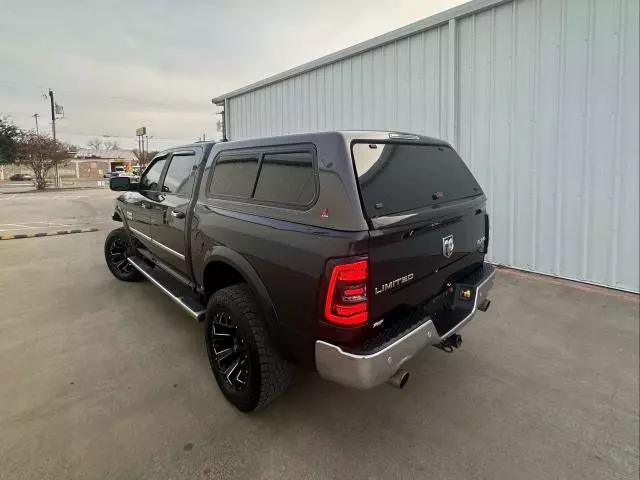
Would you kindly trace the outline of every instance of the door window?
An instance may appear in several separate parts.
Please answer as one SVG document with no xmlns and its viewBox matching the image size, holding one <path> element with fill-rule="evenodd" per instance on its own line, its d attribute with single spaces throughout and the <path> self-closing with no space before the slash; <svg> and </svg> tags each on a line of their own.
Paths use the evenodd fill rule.
<svg viewBox="0 0 640 480">
<path fill-rule="evenodd" d="M 195 181 L 197 170 L 197 165 L 196 161 L 198 157 L 194 151 L 191 155 L 181 155 L 172 157 L 164 179 L 162 190 L 163 192 L 190 197 L 192 193 Z"/>
<path fill-rule="evenodd" d="M 140 181 L 140 190 L 157 190 L 159 181 L 167 158 L 163 158 L 158 160 L 149 168 L 142 177 Z"/>
</svg>

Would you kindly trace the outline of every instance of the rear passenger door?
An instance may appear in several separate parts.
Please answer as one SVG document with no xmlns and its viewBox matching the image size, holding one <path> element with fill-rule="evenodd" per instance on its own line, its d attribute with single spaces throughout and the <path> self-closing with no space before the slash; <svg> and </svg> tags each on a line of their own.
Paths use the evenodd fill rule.
<svg viewBox="0 0 640 480">
<path fill-rule="evenodd" d="M 153 240 L 152 251 L 156 256 L 182 273 L 188 273 L 185 256 L 186 256 L 186 247 L 188 211 L 199 166 L 203 151 L 201 147 L 191 147 L 187 149 L 175 151 L 168 160 L 169 164 L 165 171 L 160 190 L 154 201 L 151 217 L 151 236 Z"/>
</svg>

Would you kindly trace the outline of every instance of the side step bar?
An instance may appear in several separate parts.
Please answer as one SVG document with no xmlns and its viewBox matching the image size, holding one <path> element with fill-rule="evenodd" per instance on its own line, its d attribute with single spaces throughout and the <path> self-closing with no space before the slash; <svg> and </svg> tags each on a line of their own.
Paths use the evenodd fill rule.
<svg viewBox="0 0 640 480">
<path fill-rule="evenodd" d="M 175 288 L 171 288 L 170 283 L 170 279 L 167 279 L 166 284 L 159 280 L 160 275 L 156 274 L 155 270 L 144 262 L 140 257 L 128 257 L 128 262 L 146 278 L 194 318 L 199 322 L 204 320 L 205 314 L 205 307 L 196 299 L 179 291 L 185 289 L 178 286 Z"/>
</svg>

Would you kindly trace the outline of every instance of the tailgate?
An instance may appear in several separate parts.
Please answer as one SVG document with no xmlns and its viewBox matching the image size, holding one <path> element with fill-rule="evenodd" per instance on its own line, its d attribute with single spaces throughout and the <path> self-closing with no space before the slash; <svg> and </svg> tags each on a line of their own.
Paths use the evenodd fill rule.
<svg viewBox="0 0 640 480">
<path fill-rule="evenodd" d="M 372 319 L 376 319 L 399 307 L 405 306 L 414 307 L 421 304 L 441 292 L 447 283 L 453 283 L 481 264 L 484 256 L 486 219 L 483 196 L 471 201 L 461 202 L 446 208 L 448 215 L 435 218 L 427 216 L 420 222 L 382 227 L 371 231 L 369 252 L 371 288 L 369 310 Z"/>
<path fill-rule="evenodd" d="M 464 163 L 452 148 L 445 143 L 425 144 L 414 142 L 357 140 L 351 145 L 354 164 L 364 212 L 370 225 L 369 266 L 370 289 L 369 302 L 369 315 L 373 321 L 395 309 L 420 305 L 439 293 L 448 282 L 453 282 L 481 264 L 487 247 L 488 225 L 485 209 L 486 199 L 479 185 Z"/>
</svg>

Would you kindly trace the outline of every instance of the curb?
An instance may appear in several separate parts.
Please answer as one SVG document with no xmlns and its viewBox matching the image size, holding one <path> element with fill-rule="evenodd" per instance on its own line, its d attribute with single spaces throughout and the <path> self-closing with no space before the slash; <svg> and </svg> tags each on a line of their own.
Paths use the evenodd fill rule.
<svg viewBox="0 0 640 480">
<path fill-rule="evenodd" d="M 102 187 L 98 186 L 78 186 L 76 187 L 50 188 L 46 188 L 41 190 L 32 189 L 30 190 L 25 190 L 10 192 L 0 192 L 0 195 L 26 194 L 29 193 L 46 193 L 66 191 L 88 190 L 93 189 L 95 190 L 99 189 L 104 190 L 108 190 L 109 188 L 107 185 Z"/>
<path fill-rule="evenodd" d="M 85 233 L 96 232 L 100 230 L 97 228 L 87 228 L 83 229 L 63 230 L 58 231 L 42 232 L 37 233 L 17 234 L 9 234 L 0 236 L 0 240 L 9 240 L 40 237 L 72 234 Z"/>
</svg>

